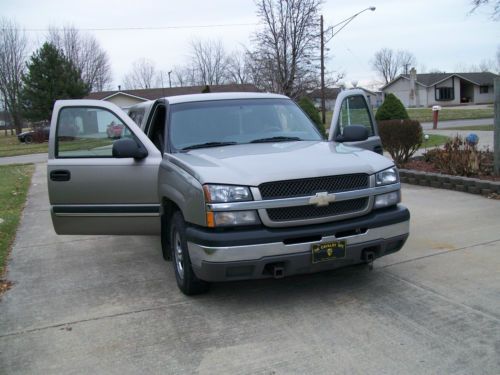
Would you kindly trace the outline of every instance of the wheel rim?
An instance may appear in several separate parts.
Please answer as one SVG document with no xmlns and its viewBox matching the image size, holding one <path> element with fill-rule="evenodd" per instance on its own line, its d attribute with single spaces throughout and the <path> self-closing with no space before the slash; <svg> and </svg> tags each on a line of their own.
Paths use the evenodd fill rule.
<svg viewBox="0 0 500 375">
<path fill-rule="evenodd" d="M 183 257 L 183 253 L 181 239 L 179 234 L 176 230 L 175 232 L 174 239 L 174 254 L 176 265 L 177 271 L 180 278 L 183 279 L 184 277 Z"/>
</svg>

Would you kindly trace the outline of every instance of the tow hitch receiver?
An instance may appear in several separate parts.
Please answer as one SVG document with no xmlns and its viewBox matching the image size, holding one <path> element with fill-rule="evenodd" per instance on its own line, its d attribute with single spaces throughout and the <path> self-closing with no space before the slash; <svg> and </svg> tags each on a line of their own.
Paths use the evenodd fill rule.
<svg viewBox="0 0 500 375">
<path fill-rule="evenodd" d="M 364 251 L 363 254 L 363 259 L 366 263 L 368 267 L 368 270 L 373 270 L 373 264 L 375 257 L 375 253 L 372 251 Z"/>
</svg>

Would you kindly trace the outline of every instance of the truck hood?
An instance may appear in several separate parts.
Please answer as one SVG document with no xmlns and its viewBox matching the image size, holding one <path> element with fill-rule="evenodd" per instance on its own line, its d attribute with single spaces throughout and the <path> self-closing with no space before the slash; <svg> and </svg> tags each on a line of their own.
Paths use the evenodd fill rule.
<svg viewBox="0 0 500 375">
<path fill-rule="evenodd" d="M 360 173 L 372 174 L 381 170 L 391 167 L 394 163 L 387 158 L 373 152 L 332 142 L 320 141 L 302 141 L 298 142 L 289 142 L 248 144 L 192 150 L 188 152 L 172 154 L 168 156 L 169 161 L 177 165 L 189 173 L 203 184 L 210 183 L 257 186 L 263 182 L 345 174 Z"/>
</svg>

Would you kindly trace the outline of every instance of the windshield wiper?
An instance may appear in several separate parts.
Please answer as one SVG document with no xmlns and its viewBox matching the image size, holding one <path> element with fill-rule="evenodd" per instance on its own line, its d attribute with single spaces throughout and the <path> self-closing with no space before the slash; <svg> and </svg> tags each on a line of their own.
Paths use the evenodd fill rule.
<svg viewBox="0 0 500 375">
<path fill-rule="evenodd" d="M 264 138 L 252 140 L 250 143 L 257 143 L 276 142 L 297 141 L 301 141 L 302 139 L 298 137 L 277 136 L 276 136 L 274 137 Z"/>
<path fill-rule="evenodd" d="M 192 149 L 196 149 L 214 147 L 224 146 L 233 145 L 237 144 L 237 142 L 205 142 L 207 143 L 196 144 L 188 146 L 185 147 L 180 150 L 183 151 L 187 151 Z"/>
</svg>

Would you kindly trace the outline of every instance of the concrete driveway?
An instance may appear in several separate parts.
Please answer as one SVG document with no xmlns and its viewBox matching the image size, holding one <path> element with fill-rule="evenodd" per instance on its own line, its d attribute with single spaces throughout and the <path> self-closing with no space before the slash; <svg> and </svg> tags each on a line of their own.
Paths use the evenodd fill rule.
<svg viewBox="0 0 500 375">
<path fill-rule="evenodd" d="M 157 237 L 58 236 L 53 232 L 48 210 L 44 164 L 37 166 L 24 215 L 9 265 L 8 277 L 15 285 L 0 301 L 0 373 L 5 374 L 194 374 L 500 374 L 500 202 L 462 193 L 412 186 L 404 186 L 403 199 L 412 212 L 411 238 L 401 252 L 376 261 L 374 271 L 368 272 L 365 267 L 355 267 L 326 273 L 275 280 L 218 284 L 206 295 L 188 299 L 177 290 L 170 263 L 163 262 Z"/>
</svg>

